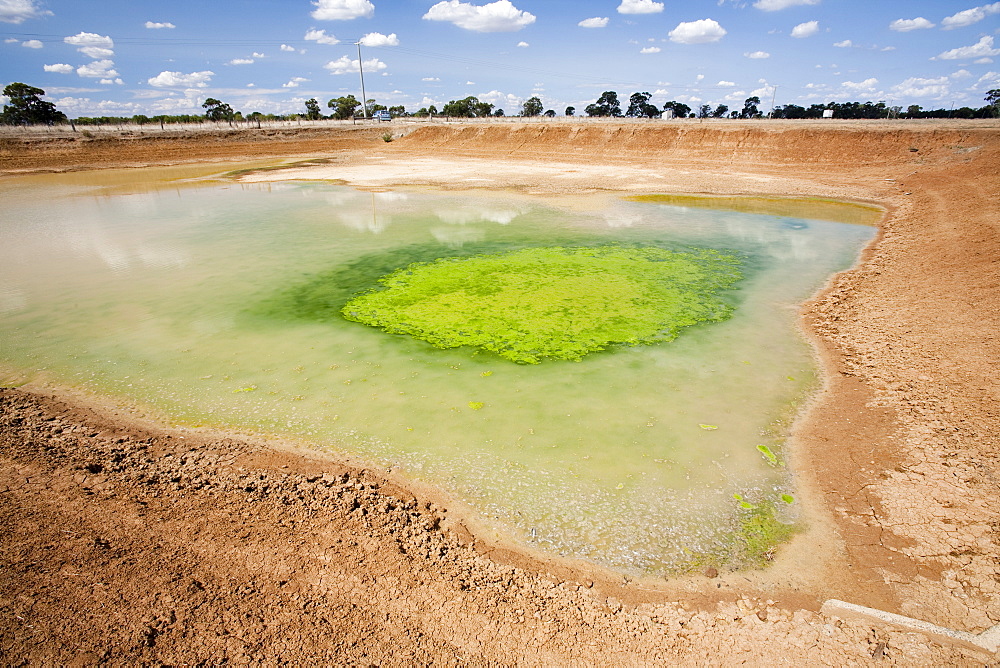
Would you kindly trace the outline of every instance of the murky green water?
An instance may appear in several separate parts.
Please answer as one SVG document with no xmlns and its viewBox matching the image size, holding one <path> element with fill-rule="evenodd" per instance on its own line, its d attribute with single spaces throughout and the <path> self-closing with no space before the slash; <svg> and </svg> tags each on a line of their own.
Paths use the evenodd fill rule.
<svg viewBox="0 0 1000 668">
<path fill-rule="evenodd" d="M 539 547 L 631 572 L 666 572 L 691 562 L 693 555 L 714 550 L 739 523 L 740 511 L 734 493 L 755 501 L 794 492 L 787 470 L 771 466 L 756 448 L 765 444 L 778 453 L 789 419 L 816 379 L 812 354 L 795 327 L 797 307 L 835 271 L 848 267 L 875 231 L 864 226 L 613 200 L 600 208 L 571 208 L 508 194 L 434 194 L 401 190 L 374 194 L 325 184 L 214 185 L 109 195 L 76 176 L 0 182 L 0 363 L 17 370 L 5 382 L 39 376 L 155 406 L 181 422 L 230 426 L 300 436 L 391 465 L 463 497 L 499 528 Z M 669 248 L 708 247 L 741 253 L 746 277 L 726 298 L 737 308 L 731 320 L 688 328 L 673 342 L 593 354 L 581 361 L 518 365 L 485 352 L 440 349 L 332 316 L 343 299 L 372 285 L 376 277 L 412 261 L 546 245 L 596 245 L 616 242 Z"/>
</svg>

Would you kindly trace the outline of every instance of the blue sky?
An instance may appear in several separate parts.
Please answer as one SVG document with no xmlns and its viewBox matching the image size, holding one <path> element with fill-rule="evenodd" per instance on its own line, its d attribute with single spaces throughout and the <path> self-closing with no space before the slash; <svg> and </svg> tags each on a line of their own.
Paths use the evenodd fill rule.
<svg viewBox="0 0 1000 668">
<path fill-rule="evenodd" d="M 234 2 L 111 0 L 0 0 L 0 84 L 18 81 L 39 87 L 69 116 L 202 113 L 201 102 L 213 96 L 244 112 L 286 113 L 304 111 L 304 101 L 315 96 L 326 112 L 326 100 L 350 93 L 361 99 L 357 44 L 360 40 L 367 96 L 389 106 L 404 105 L 408 111 L 473 95 L 515 115 L 526 98 L 537 96 L 560 115 L 568 105 L 581 110 L 606 90 L 614 90 L 625 103 L 632 92 L 649 92 L 659 107 L 667 100 L 741 108 L 745 97 L 759 95 L 764 111 L 774 104 L 883 100 L 892 105 L 921 104 L 924 108 L 981 107 L 986 90 L 1000 87 L 1000 4 L 948 0 L 525 0 L 238 0 Z"/>
</svg>

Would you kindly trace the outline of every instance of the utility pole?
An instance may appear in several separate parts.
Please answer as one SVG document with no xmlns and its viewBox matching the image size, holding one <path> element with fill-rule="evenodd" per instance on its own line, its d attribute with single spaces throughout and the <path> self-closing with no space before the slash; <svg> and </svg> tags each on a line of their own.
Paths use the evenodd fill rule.
<svg viewBox="0 0 1000 668">
<path fill-rule="evenodd" d="M 773 85 L 772 90 L 772 99 L 771 108 L 769 114 L 769 118 L 773 118 L 774 107 L 777 85 Z"/>
<path fill-rule="evenodd" d="M 363 71 L 363 65 L 361 53 L 361 44 L 360 41 L 357 43 L 359 60 L 359 69 L 361 82 L 362 96 L 362 105 L 364 118 L 368 119 L 368 114 L 364 84 Z"/>
</svg>

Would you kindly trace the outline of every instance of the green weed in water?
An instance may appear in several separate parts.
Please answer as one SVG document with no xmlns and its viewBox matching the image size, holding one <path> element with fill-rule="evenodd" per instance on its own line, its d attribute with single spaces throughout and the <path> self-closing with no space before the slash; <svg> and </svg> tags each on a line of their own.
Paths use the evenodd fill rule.
<svg viewBox="0 0 1000 668">
<path fill-rule="evenodd" d="M 493 352 L 513 362 L 535 364 L 544 359 L 579 360 L 584 356 L 614 345 L 648 344 L 675 339 L 681 329 L 703 322 L 727 320 L 733 309 L 718 294 L 740 279 L 738 256 L 710 249 L 667 250 L 647 247 L 598 246 L 581 248 L 545 247 L 412 264 L 379 280 L 383 287 L 350 299 L 340 313 L 347 319 L 383 329 L 389 333 L 410 335 L 440 348 L 471 346 Z"/>
</svg>

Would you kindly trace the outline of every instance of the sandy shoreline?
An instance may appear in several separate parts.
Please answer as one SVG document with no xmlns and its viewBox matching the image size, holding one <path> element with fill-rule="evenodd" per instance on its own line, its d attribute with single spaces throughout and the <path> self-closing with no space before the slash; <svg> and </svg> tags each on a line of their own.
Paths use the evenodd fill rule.
<svg viewBox="0 0 1000 668">
<path fill-rule="evenodd" d="M 822 616 L 814 612 L 825 598 L 838 598 L 976 633 L 999 623 L 997 433 L 999 391 L 993 372 L 998 353 L 993 327 L 998 318 L 996 201 L 1000 127 L 983 124 L 853 124 L 838 127 L 741 124 L 659 128 L 608 125 L 396 127 L 400 137 L 388 144 L 373 129 L 270 137 L 109 139 L 65 145 L 0 140 L 0 173 L 300 156 L 323 158 L 327 163 L 242 177 L 332 179 L 371 189 L 400 185 L 455 189 L 488 188 L 573 199 L 583 194 L 656 192 L 811 196 L 877 203 L 890 212 L 858 268 L 840 275 L 804 309 L 804 321 L 828 370 L 826 386 L 794 430 L 793 446 L 801 485 L 811 490 L 811 530 L 780 552 L 774 568 L 762 573 L 687 578 L 654 587 L 521 554 L 482 536 L 454 510 L 422 507 L 419 520 L 434 527 L 409 536 L 418 547 L 401 553 L 394 541 L 433 493 L 423 489 L 416 500 L 403 482 L 337 465 L 347 481 L 307 480 L 311 458 L 215 435 L 182 434 L 201 452 L 230 449 L 256 466 L 235 473 L 232 463 L 203 469 L 207 492 L 178 483 L 143 488 L 131 469 L 98 472 L 103 488 L 72 486 L 87 458 L 104 457 L 118 439 L 149 440 L 151 426 L 11 390 L 3 395 L 3 516 L 18 538 L 5 541 L 0 586 L 7 631 L 0 633 L 0 653 L 7 658 L 64 659 L 82 651 L 69 622 L 49 621 L 48 633 L 30 633 L 23 613 L 40 608 L 38 591 L 57 589 L 72 579 L 57 569 L 23 570 L 27 554 L 44 555 L 39 526 L 58 533 L 77 520 L 57 511 L 67 500 L 83 514 L 104 508 L 128 516 L 137 498 L 153 490 L 181 505 L 198 505 L 208 540 L 223 544 L 227 519 L 212 512 L 213 503 L 249 507 L 246 495 L 227 481 L 250 470 L 302 473 L 298 486 L 361 487 L 373 495 L 349 510 L 328 505 L 286 508 L 277 492 L 252 502 L 296 517 L 299 540 L 333 530 L 314 516 L 317 508 L 381 521 L 382 532 L 364 538 L 371 558 L 354 565 L 349 549 L 335 549 L 329 559 L 289 569 L 301 595 L 329 613 L 360 592 L 356 608 L 377 642 L 360 654 L 306 631 L 308 619 L 289 621 L 284 633 L 300 633 L 297 655 L 400 664 L 406 656 L 450 662 L 610 663 L 759 661 L 844 663 L 886 657 L 908 664 L 975 663 L 984 655 L 929 644 L 920 636 Z M 100 623 L 110 637 L 136 636 L 129 658 L 176 661 L 236 656 L 226 643 L 208 643 L 206 608 L 195 606 L 186 621 L 155 625 L 156 644 L 143 641 L 138 626 L 106 614 Z M 140 573 L 122 571 L 117 582 L 131 605 L 154 604 L 163 592 L 142 594 Z M 183 549 L 182 569 L 206 569 L 219 582 L 234 572 L 233 559 L 200 561 Z M 379 574 L 349 590 L 322 584 L 330 570 Z M 118 525 L 116 538 L 147 546 L 136 554 L 155 555 L 150 530 Z M 103 601 L 93 589 L 50 598 L 49 616 L 61 605 Z M 279 535 L 259 517 L 249 523 L 259 553 Z M 237 611 L 261 603 L 219 588 L 214 599 Z M 158 471 L 167 465 L 149 453 L 175 431 L 136 448 L 136 456 Z M 358 622 L 331 621 L 333 637 L 358 643 Z M 103 420 L 94 438 L 92 427 L 52 434 L 51 416 L 75 426 Z M 475 591 L 455 587 L 451 558 L 478 584 Z M 294 609 L 279 589 L 260 594 L 277 612 Z M 344 519 L 336 540 L 356 540 L 367 530 Z M 26 468 L 45 482 L 40 490 L 16 483 Z M 275 567 L 264 563 L 235 569 L 253 579 Z M 257 653 L 274 640 L 264 628 L 255 636 Z M 433 620 L 435 608 L 464 611 Z M 498 589 L 490 584 L 496 576 L 516 584 Z M 537 605 L 538 617 L 523 615 L 528 604 Z M 400 579 L 416 570 L 425 582 Z M 398 630 L 420 627 L 403 641 Z"/>
</svg>

